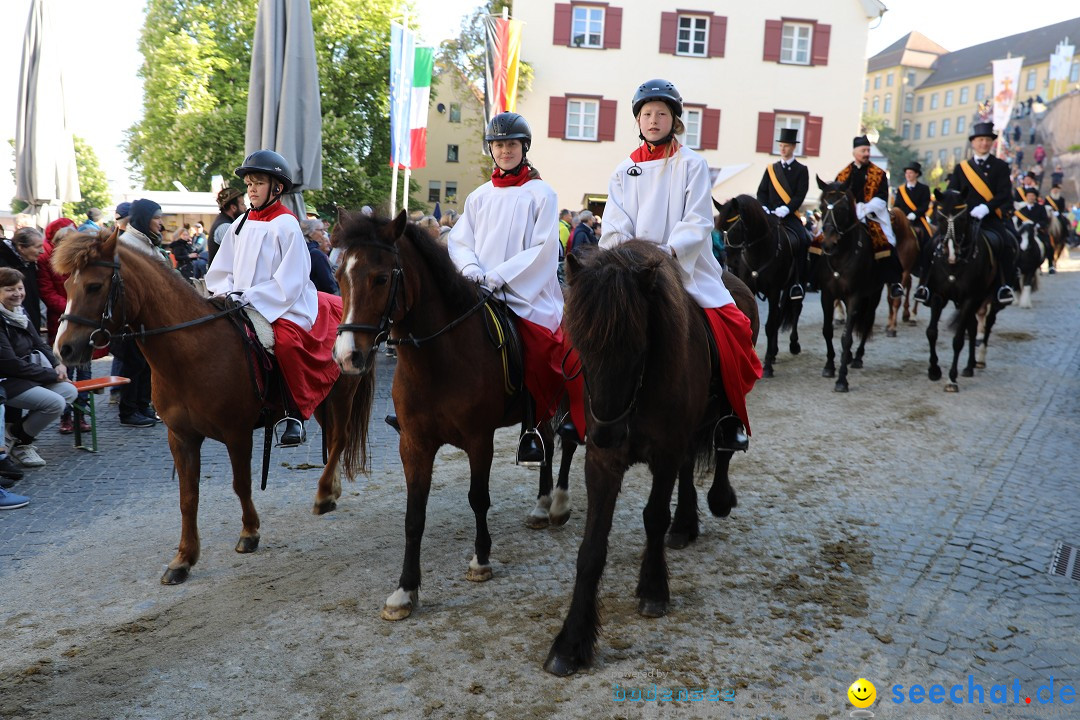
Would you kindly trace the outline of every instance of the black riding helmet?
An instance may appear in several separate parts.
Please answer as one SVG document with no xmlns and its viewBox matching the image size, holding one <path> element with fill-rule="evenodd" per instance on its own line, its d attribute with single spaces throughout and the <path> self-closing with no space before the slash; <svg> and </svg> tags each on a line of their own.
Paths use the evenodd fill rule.
<svg viewBox="0 0 1080 720">
<path fill-rule="evenodd" d="M 642 106 L 649 101 L 662 101 L 669 105 L 675 117 L 681 117 L 683 109 L 683 103 L 681 95 L 671 82 L 661 79 L 654 79 L 645 82 L 637 90 L 634 96 L 632 104 L 633 116 L 637 117 Z"/>
<path fill-rule="evenodd" d="M 281 181 L 283 187 L 282 192 L 289 192 L 293 185 L 288 162 L 279 154 L 271 150 L 257 150 L 247 156 L 242 165 L 235 170 L 235 174 L 242 179 L 248 174 L 257 172 L 267 174 Z"/>
<path fill-rule="evenodd" d="M 492 118 L 485 132 L 485 139 L 490 153 L 490 143 L 495 140 L 521 139 L 523 154 L 527 153 L 531 145 L 532 133 L 529 125 L 521 115 L 513 112 L 503 112 Z"/>
</svg>

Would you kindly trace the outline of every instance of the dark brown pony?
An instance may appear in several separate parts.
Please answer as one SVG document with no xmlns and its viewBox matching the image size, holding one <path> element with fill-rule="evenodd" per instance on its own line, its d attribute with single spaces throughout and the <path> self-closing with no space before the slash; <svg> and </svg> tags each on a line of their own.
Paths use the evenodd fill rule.
<svg viewBox="0 0 1080 720">
<path fill-rule="evenodd" d="M 902 269 L 901 284 L 904 289 L 904 298 L 887 299 L 889 311 L 886 327 L 886 337 L 897 337 L 897 318 L 902 303 L 903 306 L 903 321 L 909 322 L 911 314 L 910 298 L 912 273 L 918 261 L 920 244 L 914 228 L 901 209 L 895 207 L 890 210 L 892 226 L 897 243 L 896 250 Z M 921 223 L 915 223 L 921 227 Z"/>
<path fill-rule="evenodd" d="M 179 481 L 182 528 L 178 551 L 160 581 L 165 584 L 184 583 L 201 552 L 197 525 L 201 445 L 207 437 L 227 445 L 233 472 L 233 487 L 241 503 L 243 528 L 235 551 L 249 553 L 258 548 L 260 520 L 251 498 L 251 462 L 254 427 L 259 423 L 262 404 L 254 385 L 252 363 L 244 340 L 228 318 L 223 317 L 171 330 L 166 329 L 215 315 L 219 309 L 197 294 L 191 285 L 157 256 L 125 244 L 115 233 L 100 236 L 76 235 L 58 246 L 51 260 L 56 271 L 70 275 L 65 285 L 69 303 L 54 345 L 59 355 L 68 365 L 89 362 L 95 344 L 104 345 L 110 335 L 139 329 L 136 339 L 153 373 L 153 405 L 165 423 Z M 343 461 L 345 473 L 351 478 L 356 471 L 367 469 L 366 435 L 373 385 L 361 379 L 341 376 L 314 414 L 325 434 L 328 460 L 320 477 L 314 508 L 316 515 L 333 510 L 341 491 L 339 463 Z"/>
<path fill-rule="evenodd" d="M 704 314 L 683 288 L 675 261 L 654 243 L 632 240 L 614 248 L 567 256 L 568 293 L 564 326 L 580 357 L 586 381 L 589 422 L 585 463 L 588 509 L 584 536 L 578 553 L 576 581 L 569 612 L 544 664 L 547 671 L 566 676 L 591 663 L 600 626 L 597 590 L 605 564 L 615 504 L 626 470 L 633 464 L 647 462 L 654 478 L 644 517 L 647 540 L 636 593 L 639 613 L 647 617 L 664 616 L 670 598 L 664 544 L 669 524 L 674 532 L 697 533 L 696 497 L 693 490 L 693 463 L 715 472 L 707 503 L 714 516 L 727 516 L 738 501 L 727 476 L 732 452 L 715 452 L 713 430 L 724 411 L 723 387 L 715 380 Z M 669 507 L 677 475 L 680 489 L 674 525 Z"/>
<path fill-rule="evenodd" d="M 823 314 L 823 334 L 827 348 L 827 360 L 821 376 L 829 378 L 836 376 L 835 392 L 848 392 L 848 367 L 861 368 L 866 342 L 872 332 L 877 307 L 881 299 L 884 283 L 875 265 L 873 244 L 866 226 L 857 219 L 854 197 L 847 184 L 836 182 L 825 183 L 818 176 L 817 183 L 822 192 L 820 203 L 822 213 L 821 232 L 822 236 L 821 259 L 817 264 L 815 283 L 820 291 Z M 846 308 L 846 319 L 841 341 L 841 361 L 838 375 L 835 366 L 835 352 L 833 344 L 833 316 L 836 299 L 842 301 Z M 860 340 L 856 353 L 852 356 L 853 335 L 857 335 Z"/>
<path fill-rule="evenodd" d="M 778 353 L 778 331 L 790 328 L 789 349 L 794 356 L 802 351 L 798 337 L 798 321 L 802 308 L 802 301 L 792 301 L 787 294 L 794 281 L 795 253 L 799 252 L 799 242 L 782 223 L 779 218 L 765 213 L 756 198 L 744 194 L 731 199 L 723 204 L 712 201 L 718 212 L 715 228 L 723 234 L 731 269 L 750 290 L 767 300 L 768 312 L 765 328 L 767 343 L 763 364 L 763 378 L 774 377 L 773 364 Z"/>
<path fill-rule="evenodd" d="M 392 221 L 342 211 L 334 233 L 333 244 L 343 249 L 338 275 L 345 310 L 334 354 L 344 372 L 366 376 L 374 372 L 373 359 L 377 347 L 386 340 L 417 339 L 399 343 L 392 395 L 401 430 L 399 446 L 407 487 L 404 563 L 397 590 L 387 600 L 381 616 L 389 621 L 407 618 L 417 603 L 421 577 L 420 554 L 435 455 L 446 444 L 463 449 L 469 457 L 471 474 L 468 498 L 476 521 L 475 553 L 465 577 L 478 582 L 490 580 L 489 477 L 494 451 L 493 436 L 496 429 L 522 421 L 524 391 L 507 395 L 502 357 L 492 340 L 476 284 L 464 278 L 452 263 L 446 249 L 408 222 L 403 211 Z M 540 490 L 529 526 L 538 527 L 538 516 L 548 516 L 552 524 L 564 524 L 570 512 L 567 488 L 563 485 L 552 499 L 553 432 L 548 423 L 539 426 L 547 459 L 540 472 Z"/>
</svg>

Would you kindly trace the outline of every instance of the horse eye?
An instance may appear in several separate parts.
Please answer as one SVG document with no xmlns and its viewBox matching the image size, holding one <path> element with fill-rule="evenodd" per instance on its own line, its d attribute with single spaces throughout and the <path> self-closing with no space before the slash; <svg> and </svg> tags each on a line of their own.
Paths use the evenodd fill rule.
<svg viewBox="0 0 1080 720">
<path fill-rule="evenodd" d="M 93 294 L 99 292 L 103 287 L 103 283 L 91 283 L 86 286 L 86 294 Z"/>
<path fill-rule="evenodd" d="M 379 274 L 374 279 L 374 285 L 377 286 L 385 285 L 389 279 L 388 275 L 384 274 Z"/>
</svg>

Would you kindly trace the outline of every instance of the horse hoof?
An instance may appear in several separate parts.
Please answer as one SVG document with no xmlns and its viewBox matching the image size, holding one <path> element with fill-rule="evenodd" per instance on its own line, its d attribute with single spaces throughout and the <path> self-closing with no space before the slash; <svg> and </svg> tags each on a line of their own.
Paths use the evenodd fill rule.
<svg viewBox="0 0 1080 720">
<path fill-rule="evenodd" d="M 322 515 L 334 511 L 337 507 L 335 499 L 327 498 L 321 501 L 316 500 L 316 501 L 313 507 L 313 514 L 318 515 Z"/>
<path fill-rule="evenodd" d="M 693 542 L 697 537 L 685 532 L 673 532 L 668 534 L 664 544 L 669 548 L 678 550 L 686 548 L 691 542 Z"/>
<path fill-rule="evenodd" d="M 944 391 L 948 393 L 956 393 L 960 390 L 957 384 L 953 382 L 948 382 L 944 387 Z"/>
<path fill-rule="evenodd" d="M 933 381 L 937 381 L 941 379 L 942 373 L 940 367 L 935 366 L 931 366 L 928 370 L 928 376 L 929 380 Z"/>
<path fill-rule="evenodd" d="M 560 527 L 567 523 L 572 513 L 569 509 L 565 513 L 559 514 L 549 514 L 548 519 L 551 526 Z"/>
<path fill-rule="evenodd" d="M 849 367 L 853 369 L 863 369 L 863 361 L 861 358 L 857 358 L 850 361 Z"/>
<path fill-rule="evenodd" d="M 770 366 L 763 366 L 762 371 L 762 378 L 774 378 L 774 373 L 773 368 Z"/>
<path fill-rule="evenodd" d="M 491 579 L 492 575 L 492 570 L 490 566 L 478 566 L 476 567 L 470 566 L 467 571 L 466 575 L 466 579 L 473 582 L 485 582 Z"/>
<path fill-rule="evenodd" d="M 161 578 L 161 584 L 166 585 L 176 585 L 184 583 L 188 579 L 190 571 L 190 566 L 182 566 L 175 568 L 168 568 Z"/>
<path fill-rule="evenodd" d="M 913 318 L 909 319 L 910 318 L 904 318 L 905 325 L 906 324 L 910 326 L 915 326 L 919 323 L 916 322 L 918 321 Z"/>
<path fill-rule="evenodd" d="M 977 361 L 974 367 L 977 369 L 985 369 L 986 365 L 985 361 Z"/>
<path fill-rule="evenodd" d="M 718 491 L 714 493 L 711 489 L 707 497 L 710 511 L 715 517 L 725 517 L 729 516 L 731 511 L 738 503 L 736 493 L 732 488 L 725 492 Z"/>
<path fill-rule="evenodd" d="M 800 343 L 796 342 L 791 342 L 789 348 L 791 355 L 797 355 L 801 353 L 801 347 Z"/>
<path fill-rule="evenodd" d="M 526 526 L 531 529 L 544 529 L 548 527 L 549 523 L 549 515 L 546 513 L 538 515 L 536 510 L 528 515 L 525 521 Z"/>
<path fill-rule="evenodd" d="M 657 618 L 662 617 L 666 614 L 668 602 L 662 600 L 646 599 L 639 599 L 638 611 L 641 616 L 649 618 Z"/>
<path fill-rule="evenodd" d="M 961 371 L 961 376 L 966 377 L 974 377 L 974 369 L 966 367 Z"/>
<path fill-rule="evenodd" d="M 250 553 L 255 551 L 259 544 L 259 535 L 253 535 L 251 536 L 241 536 L 235 548 L 236 552 L 241 553 Z"/>
<path fill-rule="evenodd" d="M 388 598 L 381 612 L 382 619 L 389 621 L 397 621 L 402 620 L 410 616 L 413 609 L 418 603 L 418 592 L 415 590 L 407 592 L 400 588 L 395 593 Z"/>
<path fill-rule="evenodd" d="M 886 331 L 886 336 L 889 337 L 897 337 L 897 332 L 895 329 L 891 328 L 887 328 Z"/>
<path fill-rule="evenodd" d="M 845 393 L 849 391 L 849 385 L 845 382 L 837 382 L 834 387 L 834 392 Z"/>
<path fill-rule="evenodd" d="M 825 367 L 822 372 L 822 377 L 827 378 L 831 378 L 835 376 L 835 370 L 829 367 Z"/>
<path fill-rule="evenodd" d="M 544 664 L 545 671 L 560 677 L 567 677 L 577 672 L 578 665 L 570 659 L 556 654 L 552 652 Z"/>
</svg>

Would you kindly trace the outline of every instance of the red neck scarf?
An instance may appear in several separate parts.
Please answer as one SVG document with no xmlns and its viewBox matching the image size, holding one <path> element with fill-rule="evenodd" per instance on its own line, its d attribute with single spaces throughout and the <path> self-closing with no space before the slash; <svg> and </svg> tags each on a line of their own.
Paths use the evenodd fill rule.
<svg viewBox="0 0 1080 720">
<path fill-rule="evenodd" d="M 630 159 L 636 163 L 663 159 L 669 156 L 668 148 L 670 144 L 670 155 L 673 156 L 677 153 L 680 147 L 678 141 L 673 138 L 669 143 L 655 145 L 651 145 L 647 142 L 638 147 L 630 156 Z"/>
<path fill-rule="evenodd" d="M 286 214 L 296 216 L 278 200 L 268 207 L 261 210 L 252 209 L 249 214 L 250 220 L 263 221 L 269 221 L 280 215 Z"/>
<path fill-rule="evenodd" d="M 504 187 L 521 186 L 533 179 L 530 176 L 531 168 L 523 165 L 516 175 L 507 174 L 496 165 L 491 177 L 493 185 L 500 188 Z"/>
</svg>

